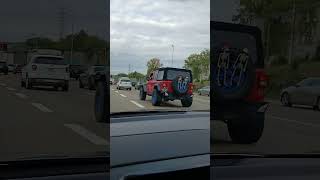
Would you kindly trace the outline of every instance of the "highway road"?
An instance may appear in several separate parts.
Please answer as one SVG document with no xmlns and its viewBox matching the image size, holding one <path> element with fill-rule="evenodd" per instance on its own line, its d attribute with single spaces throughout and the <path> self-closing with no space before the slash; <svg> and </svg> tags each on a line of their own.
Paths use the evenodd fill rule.
<svg viewBox="0 0 320 180">
<path fill-rule="evenodd" d="M 7 75 L 0 74 L 0 132 L 0 161 L 5 161 L 18 160 L 22 158 L 30 159 L 35 158 L 46 158 L 64 156 L 93 155 L 97 153 L 108 151 L 109 147 L 108 134 L 109 136 L 109 125 L 96 122 L 94 118 L 93 106 L 94 98 L 94 92 L 87 89 L 79 89 L 78 82 L 74 80 L 70 81 L 70 88 L 68 92 L 56 91 L 50 88 L 35 88 L 30 90 L 20 87 L 20 75 L 11 74 Z"/>
<path fill-rule="evenodd" d="M 211 148 L 213 152 L 220 153 L 238 153 L 261 154 L 287 154 L 316 153 L 320 153 L 320 143 L 319 139 L 320 135 L 320 111 L 315 111 L 308 107 L 284 107 L 276 100 L 270 101 L 270 108 L 266 114 L 265 127 L 263 135 L 261 139 L 256 144 L 246 145 L 233 144 L 229 137 L 226 124 L 218 121 L 214 123 L 211 123 Z"/>
<path fill-rule="evenodd" d="M 181 102 L 178 100 L 173 101 L 165 102 L 160 106 L 152 106 L 151 100 L 151 96 L 147 96 L 147 97 L 146 101 L 139 100 L 139 91 L 134 89 L 134 87 L 131 91 L 127 90 L 118 90 L 117 91 L 116 86 L 111 86 L 110 93 L 110 113 L 114 112 L 137 111 L 160 110 L 166 110 L 173 111 L 171 110 L 184 111 L 188 111 L 193 110 L 191 111 L 202 110 L 206 110 L 210 111 L 210 97 L 204 96 L 195 95 L 194 97 L 192 106 L 187 108 L 186 107 L 182 107 Z"/>
</svg>

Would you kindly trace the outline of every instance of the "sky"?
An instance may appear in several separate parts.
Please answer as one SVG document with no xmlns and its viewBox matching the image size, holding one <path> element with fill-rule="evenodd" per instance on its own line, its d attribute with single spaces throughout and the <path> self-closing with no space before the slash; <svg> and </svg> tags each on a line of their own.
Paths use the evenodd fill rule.
<svg viewBox="0 0 320 180">
<path fill-rule="evenodd" d="M 78 31 L 82 29 L 86 30 L 89 34 L 98 36 L 104 39 L 108 39 L 109 29 L 107 22 L 109 14 L 109 0 L 96 0 L 92 1 L 86 0 L 2 0 L 0 8 L 0 41 L 6 41 L 13 42 L 22 41 L 33 36 L 43 36 L 57 39 L 59 36 L 59 32 L 58 13 L 61 8 L 65 8 L 66 13 L 65 18 L 65 34 L 72 32 L 72 21 L 74 24 L 74 30 Z"/>
<path fill-rule="evenodd" d="M 173 67 L 182 67 L 186 58 L 193 53 L 198 53 L 205 49 L 210 49 L 210 0 L 119 0 L 111 0 L 110 9 L 111 13 L 110 20 L 110 40 L 111 74 L 124 73 L 129 73 L 129 65 L 131 72 L 136 71 L 146 74 L 147 68 L 146 64 L 148 60 L 155 57 L 160 59 L 163 66 L 172 66 L 172 51 L 173 53 Z M 175 46 L 173 51 L 172 44 Z"/>
</svg>

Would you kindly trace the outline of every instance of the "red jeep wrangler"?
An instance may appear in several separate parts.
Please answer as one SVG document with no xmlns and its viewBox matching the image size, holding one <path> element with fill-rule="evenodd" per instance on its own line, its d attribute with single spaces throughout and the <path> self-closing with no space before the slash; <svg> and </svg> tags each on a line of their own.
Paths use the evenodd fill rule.
<svg viewBox="0 0 320 180">
<path fill-rule="evenodd" d="M 140 87 L 140 95 L 139 93 L 140 100 L 145 100 L 147 95 L 152 96 L 152 105 L 158 106 L 164 101 L 172 101 L 177 99 L 181 101 L 183 107 L 191 107 L 193 100 L 193 91 L 192 76 L 192 72 L 186 69 L 170 68 L 160 68 L 155 71 L 151 73 L 147 79 L 147 83 Z"/>
</svg>

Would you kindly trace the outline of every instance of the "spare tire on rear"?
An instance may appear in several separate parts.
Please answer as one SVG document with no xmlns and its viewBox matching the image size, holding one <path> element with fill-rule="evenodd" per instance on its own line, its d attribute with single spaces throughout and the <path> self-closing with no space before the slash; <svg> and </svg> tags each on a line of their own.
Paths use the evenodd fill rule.
<svg viewBox="0 0 320 180">
<path fill-rule="evenodd" d="M 172 87 L 175 93 L 179 95 L 183 95 L 187 93 L 188 92 L 190 80 L 186 77 L 181 76 L 177 76 L 174 80 L 173 78 L 172 85 Z"/>
<path fill-rule="evenodd" d="M 220 73 L 218 65 L 219 61 L 219 57 L 222 51 L 215 51 L 213 60 L 212 64 L 212 68 L 213 78 L 211 81 L 212 88 L 214 93 L 213 98 L 216 101 L 236 100 L 240 100 L 248 96 L 254 84 L 255 78 L 256 78 L 255 73 L 255 68 L 250 56 L 247 62 L 246 69 L 243 73 L 238 69 L 235 71 L 236 68 L 234 66 L 240 53 L 244 53 L 239 50 L 228 51 L 229 55 L 229 64 L 226 73 L 225 73 L 224 69 L 220 69 Z M 224 75 L 226 75 L 226 79 L 224 79 Z M 240 72 L 242 74 L 240 77 Z M 239 80 L 239 85 L 238 83 Z"/>
</svg>

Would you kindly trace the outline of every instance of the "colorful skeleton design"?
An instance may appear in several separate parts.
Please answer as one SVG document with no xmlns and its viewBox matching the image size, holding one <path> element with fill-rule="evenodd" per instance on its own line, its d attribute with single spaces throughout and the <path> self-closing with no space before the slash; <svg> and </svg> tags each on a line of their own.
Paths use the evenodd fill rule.
<svg viewBox="0 0 320 180">
<path fill-rule="evenodd" d="M 227 83 L 227 71 L 229 67 L 230 58 L 230 54 L 229 49 L 228 47 L 224 47 L 222 53 L 220 53 L 218 61 L 218 68 L 217 81 L 219 86 L 221 86 L 220 77 L 221 71 L 225 72 L 224 73 L 224 77 L 223 84 L 226 85 Z"/>
<path fill-rule="evenodd" d="M 237 58 L 237 59 L 233 66 L 233 72 L 231 78 L 231 85 L 232 87 L 234 77 L 236 74 L 237 72 L 239 76 L 237 83 L 237 86 L 241 85 L 240 84 L 241 79 L 244 72 L 246 71 L 249 58 L 248 52 L 249 53 L 247 48 L 244 48 L 242 52 L 241 52 Z"/>
</svg>

